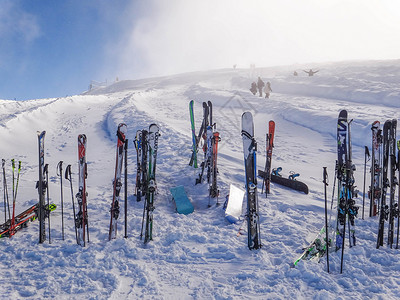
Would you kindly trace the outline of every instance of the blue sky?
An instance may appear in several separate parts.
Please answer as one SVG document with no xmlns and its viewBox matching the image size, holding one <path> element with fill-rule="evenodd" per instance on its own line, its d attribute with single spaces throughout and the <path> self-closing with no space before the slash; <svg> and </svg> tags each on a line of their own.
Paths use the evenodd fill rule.
<svg viewBox="0 0 400 300">
<path fill-rule="evenodd" d="M 234 64 L 245 69 L 252 63 L 259 67 L 307 63 L 311 68 L 313 63 L 331 61 L 373 59 L 400 59 L 400 2 L 396 0 L 197 0 L 0 0 L 0 99 L 15 99 L 20 100 L 75 95 L 87 90 L 91 80 L 113 82 L 117 76 L 120 80 L 141 78 L 193 71 L 230 67 Z"/>
<path fill-rule="evenodd" d="M 112 52 L 108 50 L 118 42 L 126 22 L 135 17 L 131 2 L 121 0 L 105 1 L 90 1 L 74 0 L 58 1 L 52 0 L 24 1 L 14 0 L 6 1 L 0 0 L 0 94 L 0 99 L 28 99 L 52 97 L 60 97 L 80 93 L 86 90 L 92 80 L 104 81 L 113 79 L 106 76 L 114 76 Z"/>
</svg>

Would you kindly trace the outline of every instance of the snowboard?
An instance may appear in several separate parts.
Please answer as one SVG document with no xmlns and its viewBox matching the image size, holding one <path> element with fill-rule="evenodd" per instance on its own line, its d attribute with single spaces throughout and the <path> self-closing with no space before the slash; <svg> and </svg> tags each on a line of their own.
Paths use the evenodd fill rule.
<svg viewBox="0 0 400 300">
<path fill-rule="evenodd" d="M 175 200 L 176 209 L 179 214 L 183 214 L 187 215 L 193 212 L 194 208 L 187 195 L 182 185 L 176 187 L 170 188 L 170 191 L 172 195 L 174 202 Z"/>
<path fill-rule="evenodd" d="M 273 182 L 283 186 L 308 194 L 309 190 L 307 185 L 304 183 L 300 181 L 293 179 L 286 178 L 278 175 L 270 174 L 271 182 Z M 258 170 L 258 176 L 265 179 L 267 175 L 264 171 L 260 170 Z"/>
<path fill-rule="evenodd" d="M 242 129 L 241 133 L 243 142 L 246 187 L 247 195 L 247 216 L 248 238 L 248 248 L 251 250 L 261 248 L 262 244 L 261 245 L 260 229 L 259 218 L 258 197 L 257 190 L 256 163 L 257 143 L 254 137 L 254 124 L 251 112 L 244 112 L 242 115 Z"/>
<path fill-rule="evenodd" d="M 230 187 L 229 197 L 227 201 L 227 204 L 225 212 L 225 217 L 230 223 L 234 223 L 238 222 L 242 212 L 243 199 L 245 192 L 239 188 L 231 184 Z"/>
</svg>

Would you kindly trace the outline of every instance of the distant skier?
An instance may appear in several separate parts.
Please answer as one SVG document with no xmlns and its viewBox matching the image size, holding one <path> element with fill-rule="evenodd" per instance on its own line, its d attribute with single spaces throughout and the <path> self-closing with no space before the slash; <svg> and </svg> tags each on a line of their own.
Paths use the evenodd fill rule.
<svg viewBox="0 0 400 300">
<path fill-rule="evenodd" d="M 254 96 L 257 92 L 257 86 L 256 82 L 253 82 L 251 85 L 250 91 L 253 93 Z"/>
<path fill-rule="evenodd" d="M 310 76 L 312 76 L 316 73 L 320 71 L 319 70 L 315 71 L 314 72 L 311 68 L 309 71 L 304 70 L 302 70 Z"/>
<path fill-rule="evenodd" d="M 267 82 L 267 83 L 264 90 L 265 92 L 265 98 L 269 98 L 270 94 L 272 91 L 270 84 L 270 82 Z"/>
<path fill-rule="evenodd" d="M 299 76 L 298 75 L 297 71 L 294 71 L 293 75 L 295 76 Z"/>
<path fill-rule="evenodd" d="M 265 84 L 261 78 L 259 76 L 258 78 L 257 87 L 259 91 L 259 97 L 262 97 L 262 92 L 263 88 L 265 85 Z"/>
</svg>

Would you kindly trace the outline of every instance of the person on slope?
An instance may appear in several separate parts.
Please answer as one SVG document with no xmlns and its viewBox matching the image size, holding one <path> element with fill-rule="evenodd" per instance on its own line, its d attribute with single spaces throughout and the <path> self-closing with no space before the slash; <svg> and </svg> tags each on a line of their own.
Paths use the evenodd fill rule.
<svg viewBox="0 0 400 300">
<path fill-rule="evenodd" d="M 319 70 L 315 71 L 314 72 L 311 68 L 309 71 L 304 70 L 302 70 L 310 76 L 312 76 L 316 73 L 320 71 Z"/>
<path fill-rule="evenodd" d="M 253 82 L 251 85 L 250 91 L 253 93 L 254 96 L 257 92 L 257 86 L 256 82 Z"/>
<path fill-rule="evenodd" d="M 259 96 L 262 97 L 262 92 L 263 88 L 265 85 L 265 84 L 261 78 L 259 76 L 258 79 L 257 85 L 259 92 Z"/>
<path fill-rule="evenodd" d="M 270 82 L 267 82 L 267 83 L 264 90 L 265 92 L 265 98 L 269 98 L 270 94 L 272 91 L 271 87 Z"/>
</svg>

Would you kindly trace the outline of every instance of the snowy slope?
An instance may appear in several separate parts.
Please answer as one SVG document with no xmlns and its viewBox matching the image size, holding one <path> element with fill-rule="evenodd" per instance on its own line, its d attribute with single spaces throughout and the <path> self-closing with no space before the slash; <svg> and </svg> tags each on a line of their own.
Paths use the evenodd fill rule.
<svg viewBox="0 0 400 300">
<path fill-rule="evenodd" d="M 300 71 L 310 66 L 297 66 L 256 69 L 255 73 L 246 69 L 210 71 L 131 81 L 121 81 L 107 87 L 68 98 L 34 100 L 21 102 L 0 100 L 0 152 L 7 163 L 8 184 L 11 191 L 11 157 L 22 161 L 22 171 L 17 203 L 17 213 L 37 202 L 37 131 L 46 130 L 45 147 L 45 162 L 50 164 L 50 200 L 60 206 L 60 186 L 55 167 L 60 160 L 72 165 L 75 193 L 77 188 L 77 135 L 84 132 L 88 138 L 88 203 L 90 242 L 86 249 L 75 244 L 71 198 L 68 182 L 64 182 L 66 241 L 61 240 L 61 211 L 59 207 L 53 214 L 51 231 L 52 243 L 38 244 L 38 223 L 33 223 L 10 239 L 0 239 L 0 271 L 2 282 L 0 298 L 9 299 L 29 298 L 142 299 L 336 299 L 340 298 L 363 299 L 372 298 L 395 299 L 400 297 L 400 269 L 399 250 L 385 247 L 376 251 L 377 218 L 361 220 L 361 212 L 356 222 L 358 245 L 350 249 L 346 248 L 344 273 L 340 274 L 340 253 L 331 253 L 331 274 L 326 273 L 326 262 L 300 262 L 295 270 L 289 266 L 323 225 L 324 198 L 321 167 L 328 167 L 330 183 L 327 199 L 331 199 L 336 155 L 336 121 L 340 109 L 347 109 L 352 122 L 353 151 L 356 168 L 356 184 L 361 192 L 363 184 L 364 144 L 370 146 L 370 125 L 374 120 L 400 119 L 400 61 L 370 61 L 323 64 L 311 66 L 321 70 L 313 78 Z M 241 224 L 228 224 L 221 206 L 208 208 L 207 184 L 193 185 L 198 171 L 188 166 L 191 153 L 191 138 L 188 104 L 191 99 L 195 100 L 196 125 L 199 129 L 203 101 L 213 101 L 215 120 L 222 139 L 219 149 L 219 185 L 221 193 L 219 201 L 223 203 L 231 183 L 244 189 L 244 170 L 240 122 L 241 114 L 248 109 L 255 117 L 255 135 L 258 142 L 258 168 L 263 169 L 265 162 L 265 135 L 268 122 L 272 118 L 276 123 L 275 146 L 272 159 L 273 167 L 281 166 L 285 175 L 291 170 L 300 172 L 302 181 L 308 184 L 311 193 L 306 195 L 271 184 L 271 194 L 266 200 L 264 194 L 259 196 L 262 241 L 264 246 L 261 250 L 248 251 L 247 237 L 235 235 Z M 145 246 L 139 238 L 144 202 L 137 203 L 133 193 L 136 173 L 136 154 L 132 143 L 136 130 L 146 128 L 155 121 L 161 128 L 160 146 L 157 167 L 158 192 L 154 214 L 154 240 Z M 109 208 L 111 203 L 117 126 L 121 122 L 128 124 L 129 202 L 128 240 L 123 238 L 122 215 L 117 240 L 108 241 Z M 183 184 L 196 211 L 188 216 L 176 214 L 168 188 Z M 247 90 L 257 75 L 271 82 L 273 92 L 269 100 L 254 96 Z M 4 218 L 4 208 L 0 204 L 0 218 Z M 298 77 L 291 76 L 295 68 L 299 73 Z M 361 206 L 361 193 L 356 202 Z"/>
</svg>

